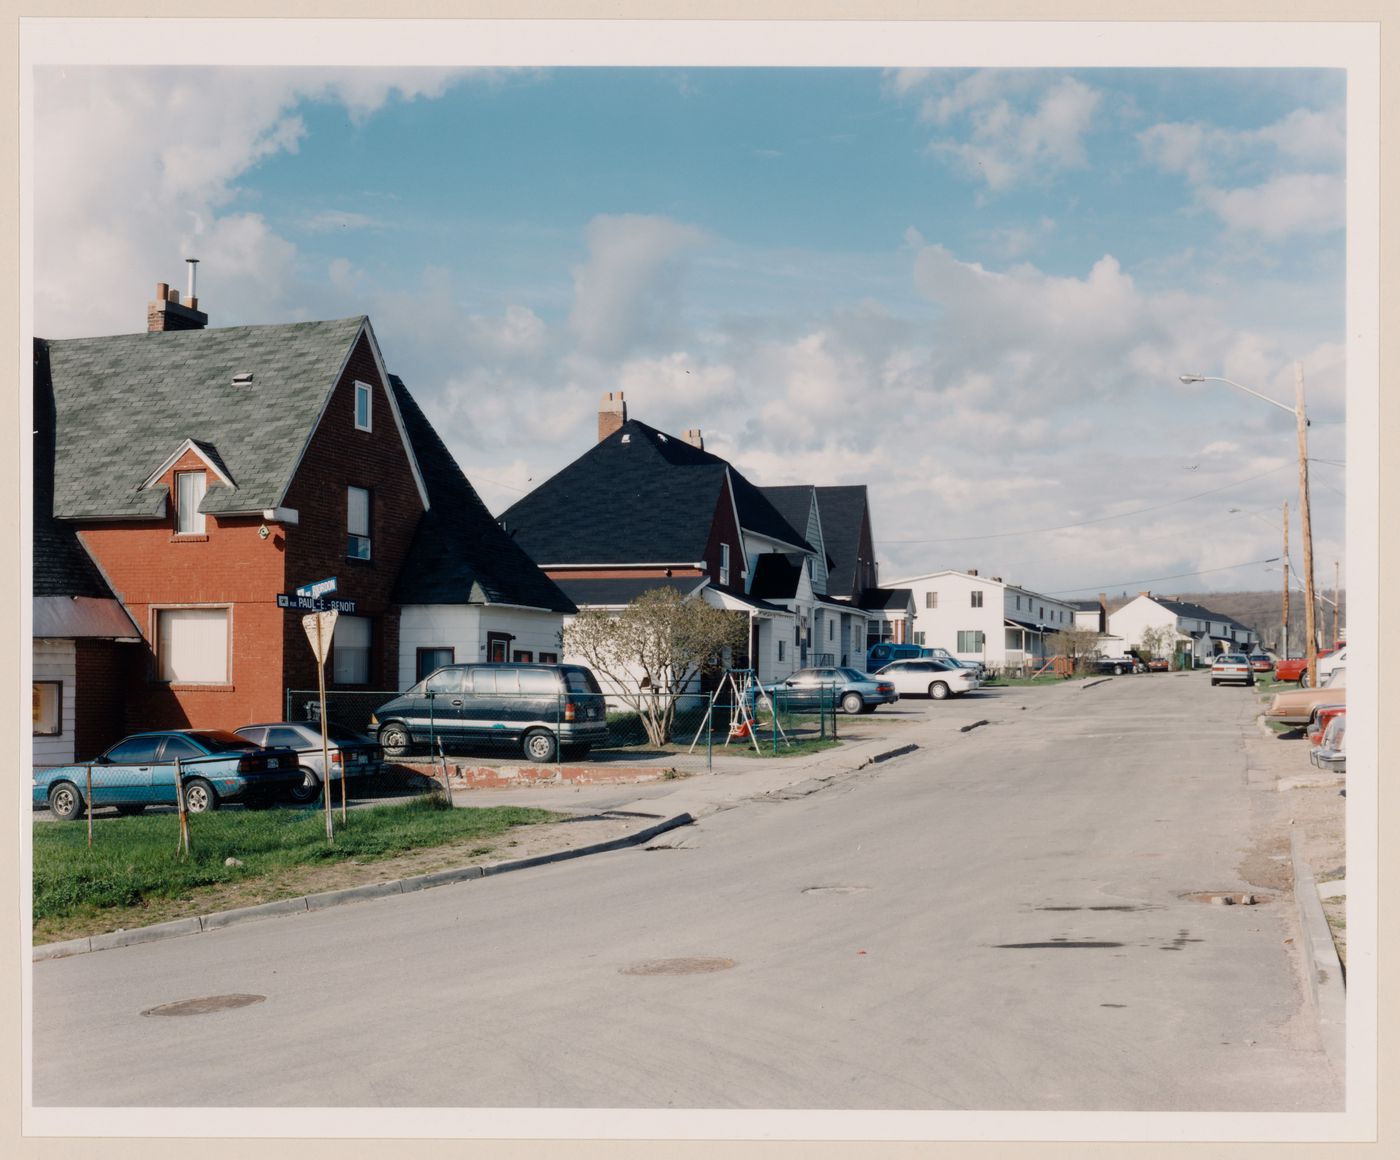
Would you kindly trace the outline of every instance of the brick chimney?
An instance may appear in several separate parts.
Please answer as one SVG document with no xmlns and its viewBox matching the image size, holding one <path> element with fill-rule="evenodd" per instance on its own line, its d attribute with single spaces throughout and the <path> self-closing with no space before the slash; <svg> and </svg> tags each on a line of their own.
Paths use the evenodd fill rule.
<svg viewBox="0 0 1400 1160">
<path fill-rule="evenodd" d="M 1139 597 L 1148 597 L 1150 598 L 1152 594 L 1150 590 L 1139 591 Z"/>
<path fill-rule="evenodd" d="M 704 450 L 704 445 L 702 431 L 698 428 L 687 429 L 684 434 L 685 441 L 699 449 Z"/>
<path fill-rule="evenodd" d="M 974 577 L 978 576 L 978 569 L 968 569 L 966 574 L 969 576 Z"/>
<path fill-rule="evenodd" d="M 627 411 L 623 391 L 607 392 L 602 396 L 598 414 L 598 442 L 601 442 L 620 429 L 627 420 Z"/>
<path fill-rule="evenodd" d="M 185 259 L 189 265 L 188 294 L 182 303 L 178 291 L 163 282 L 157 283 L 154 301 L 148 304 L 148 332 L 165 332 L 203 329 L 207 327 L 208 315 L 198 310 L 198 299 L 195 294 L 195 268 L 199 259 Z"/>
</svg>

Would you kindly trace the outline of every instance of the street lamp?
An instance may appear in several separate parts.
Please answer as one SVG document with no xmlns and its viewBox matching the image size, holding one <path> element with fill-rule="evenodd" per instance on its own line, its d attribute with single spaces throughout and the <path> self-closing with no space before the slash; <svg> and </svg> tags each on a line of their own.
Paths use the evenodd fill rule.
<svg viewBox="0 0 1400 1160">
<path fill-rule="evenodd" d="M 1316 631 L 1316 608 L 1313 578 L 1312 538 L 1310 512 L 1310 490 L 1308 477 L 1307 432 L 1308 422 L 1305 409 L 1303 370 L 1301 362 L 1295 362 L 1296 405 L 1291 407 L 1224 377 L 1195 374 L 1183 374 L 1177 377 L 1184 384 L 1210 381 L 1224 383 L 1281 409 L 1292 413 L 1295 417 L 1298 437 L 1300 516 L 1303 545 L 1303 581 L 1305 601 L 1306 631 L 1307 685 L 1313 688 L 1316 684 L 1317 648 Z"/>
<path fill-rule="evenodd" d="M 1288 578 L 1293 569 L 1289 563 L 1288 542 L 1289 526 L 1287 501 L 1283 502 L 1282 509 L 1283 558 L 1284 566 L 1281 618 L 1281 649 L 1283 657 L 1288 658 L 1289 617 L 1290 595 Z M 1261 513 L 1246 511 L 1240 508 L 1229 508 L 1229 514 L 1245 514 L 1266 523 Z"/>
</svg>

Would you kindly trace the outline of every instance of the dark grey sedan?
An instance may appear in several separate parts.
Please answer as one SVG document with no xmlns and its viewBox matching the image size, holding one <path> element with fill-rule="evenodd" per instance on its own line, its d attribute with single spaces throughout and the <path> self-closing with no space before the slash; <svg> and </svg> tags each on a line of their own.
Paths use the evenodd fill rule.
<svg viewBox="0 0 1400 1160">
<path fill-rule="evenodd" d="M 889 679 L 864 673 L 849 667 L 802 668 L 780 683 L 763 686 L 762 692 L 768 696 L 776 696 L 780 709 L 813 710 L 822 706 L 839 707 L 848 714 L 873 712 L 879 705 L 896 703 L 899 698 L 894 685 Z"/>
<path fill-rule="evenodd" d="M 319 798 L 326 777 L 320 726 L 315 722 L 283 722 L 245 725 L 234 731 L 239 736 L 260 745 L 296 750 L 303 780 L 292 792 L 292 800 L 298 804 L 310 804 Z M 369 778 L 383 770 L 383 750 L 373 739 L 332 723 L 327 728 L 328 753 L 331 765 L 330 781 L 334 783 L 344 777 L 351 779 Z"/>
</svg>

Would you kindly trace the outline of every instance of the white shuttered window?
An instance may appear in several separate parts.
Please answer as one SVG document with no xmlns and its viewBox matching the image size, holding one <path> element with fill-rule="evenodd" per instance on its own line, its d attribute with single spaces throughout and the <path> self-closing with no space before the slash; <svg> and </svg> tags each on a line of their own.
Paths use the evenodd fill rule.
<svg viewBox="0 0 1400 1160">
<path fill-rule="evenodd" d="M 225 608 L 159 609 L 157 616 L 157 649 L 160 680 L 164 682 L 225 684 L 229 682 L 229 611 Z"/>
<path fill-rule="evenodd" d="M 372 634 L 372 621 L 367 618 L 341 614 L 337 619 L 333 640 L 333 680 L 336 684 L 363 685 L 369 683 Z"/>
</svg>

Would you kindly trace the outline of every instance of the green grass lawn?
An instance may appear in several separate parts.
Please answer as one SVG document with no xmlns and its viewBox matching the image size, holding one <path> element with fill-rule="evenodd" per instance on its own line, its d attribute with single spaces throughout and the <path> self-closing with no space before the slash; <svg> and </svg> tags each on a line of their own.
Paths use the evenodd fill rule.
<svg viewBox="0 0 1400 1160">
<path fill-rule="evenodd" d="M 493 839 L 515 827 L 559 820 L 561 815 L 538 809 L 507 807 L 453 809 L 442 799 L 428 796 L 405 803 L 352 811 L 343 825 L 336 812 L 334 843 L 327 843 L 322 808 L 260 812 L 233 810 L 191 816 L 191 853 L 179 852 L 177 815 L 169 814 L 93 820 L 93 846 L 88 847 L 86 824 L 48 822 L 33 826 L 33 915 L 36 928 L 82 915 L 149 907 L 154 900 L 182 898 L 192 891 L 275 876 L 285 871 L 350 862 L 364 863 L 430 847 Z"/>
</svg>

